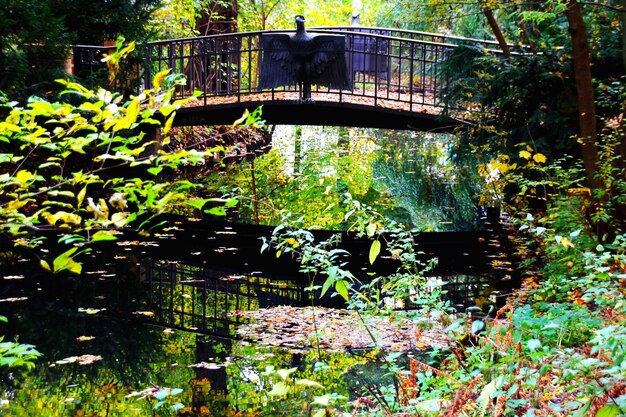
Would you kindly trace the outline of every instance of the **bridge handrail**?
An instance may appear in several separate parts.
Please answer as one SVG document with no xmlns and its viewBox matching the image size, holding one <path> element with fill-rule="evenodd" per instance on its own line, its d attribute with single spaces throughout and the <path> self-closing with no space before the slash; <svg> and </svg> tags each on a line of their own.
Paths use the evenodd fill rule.
<svg viewBox="0 0 626 417">
<path fill-rule="evenodd" d="M 169 43 L 191 42 L 206 39 L 213 39 L 229 37 L 245 37 L 276 33 L 295 33 L 295 29 L 281 29 L 279 30 L 267 30 L 253 31 L 230 33 L 179 38 L 147 42 L 146 45 L 155 45 Z M 357 36 L 365 36 L 375 38 L 385 39 L 436 46 L 442 46 L 454 48 L 459 46 L 457 44 L 442 42 L 431 41 L 420 39 L 414 39 L 376 33 L 359 32 Z M 309 33 L 319 32 L 345 35 L 346 31 L 341 29 L 327 28 L 306 28 Z M 102 47 L 98 46 L 97 48 L 111 48 L 109 47 Z M 474 41 L 468 38 L 461 38 L 467 40 Z M 88 47 L 96 48 L 91 46 L 83 46 Z"/>
<path fill-rule="evenodd" d="M 499 47 L 499 43 L 495 40 L 473 38 L 456 35 L 413 30 L 397 28 L 358 26 L 318 26 L 310 28 L 310 30 L 328 30 L 351 31 L 366 33 L 369 31 L 375 31 L 395 33 L 401 34 L 402 36 L 390 35 L 399 38 L 407 39 L 407 36 L 405 35 L 447 39 L 458 41 L 485 44 Z M 526 48 L 526 45 L 507 43 L 510 48 L 518 47 Z"/>
</svg>

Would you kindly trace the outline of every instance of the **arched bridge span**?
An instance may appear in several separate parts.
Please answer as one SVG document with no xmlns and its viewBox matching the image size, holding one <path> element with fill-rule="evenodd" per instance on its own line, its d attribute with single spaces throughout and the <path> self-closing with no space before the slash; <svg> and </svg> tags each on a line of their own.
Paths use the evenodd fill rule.
<svg viewBox="0 0 626 417">
<path fill-rule="evenodd" d="M 469 44 L 498 53 L 497 43 L 415 31 L 348 26 L 310 29 L 310 33 L 330 33 L 344 36 L 346 60 L 352 81 L 350 90 L 334 90 L 312 85 L 312 103 L 299 103 L 298 87 L 294 85 L 266 90 L 259 89 L 260 64 L 263 55 L 261 38 L 265 35 L 277 31 L 257 31 L 150 42 L 140 46 L 141 61 L 133 68 L 143 88 L 151 88 L 153 75 L 165 69 L 186 75 L 188 81 L 185 86 L 176 86 L 176 98 L 189 97 L 195 90 L 200 92 L 199 99 L 190 106 L 180 110 L 175 121 L 175 125 L 229 124 L 241 116 L 245 108 L 251 110 L 263 104 L 263 117 L 269 124 L 315 124 L 446 131 L 468 123 L 454 110 L 444 117 L 441 96 L 448 82 L 442 71 L 442 63 L 459 44 Z M 107 52 L 105 47 L 76 46 L 74 50 L 77 72 L 88 73 L 96 71 L 103 52 Z"/>
</svg>

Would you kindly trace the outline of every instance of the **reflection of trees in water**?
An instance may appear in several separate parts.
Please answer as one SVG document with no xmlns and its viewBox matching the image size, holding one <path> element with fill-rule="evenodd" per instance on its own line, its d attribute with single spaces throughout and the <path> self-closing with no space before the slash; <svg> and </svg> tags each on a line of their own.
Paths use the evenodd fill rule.
<svg viewBox="0 0 626 417">
<path fill-rule="evenodd" d="M 478 185 L 461 175 L 461 170 L 453 164 L 450 158 L 450 151 L 455 139 L 449 135 L 402 131 L 377 131 L 382 147 L 380 157 L 374 165 L 376 177 L 382 180 L 395 201 L 409 212 L 412 221 L 418 229 L 426 231 L 473 230 L 478 229 L 478 210 L 471 197 L 477 192 Z"/>
</svg>

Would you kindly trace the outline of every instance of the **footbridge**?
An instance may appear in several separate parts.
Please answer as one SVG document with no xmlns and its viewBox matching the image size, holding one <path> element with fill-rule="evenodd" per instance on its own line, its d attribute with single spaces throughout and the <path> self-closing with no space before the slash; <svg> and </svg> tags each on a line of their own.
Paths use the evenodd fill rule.
<svg viewBox="0 0 626 417">
<path fill-rule="evenodd" d="M 176 87 L 176 98 L 190 97 L 194 92 L 200 92 L 197 100 L 177 113 L 175 126 L 229 124 L 241 116 L 245 109 L 251 110 L 263 105 L 263 118 L 270 124 L 307 124 L 447 131 L 468 124 L 467 112 L 459 106 L 444 110 L 442 95 L 450 80 L 442 70 L 442 64 L 459 45 L 469 45 L 499 54 L 500 50 L 496 42 L 414 31 L 354 26 L 313 28 L 307 31 L 312 34 L 321 33 L 345 36 L 345 51 L 347 66 L 351 79 L 351 89 L 335 90 L 312 85 L 312 103 L 298 103 L 299 94 L 297 85 L 264 90 L 259 88 L 260 65 L 263 54 L 261 40 L 263 36 L 278 31 L 257 31 L 158 41 L 138 46 L 139 60 L 132 66 L 135 82 L 144 88 L 151 88 L 153 75 L 166 69 L 186 75 L 187 85 Z M 83 79 L 103 70 L 101 59 L 104 53 L 111 53 L 110 47 L 92 46 L 75 46 L 74 51 L 75 72 Z M 294 31 L 284 30 L 279 33 L 289 33 Z"/>
</svg>

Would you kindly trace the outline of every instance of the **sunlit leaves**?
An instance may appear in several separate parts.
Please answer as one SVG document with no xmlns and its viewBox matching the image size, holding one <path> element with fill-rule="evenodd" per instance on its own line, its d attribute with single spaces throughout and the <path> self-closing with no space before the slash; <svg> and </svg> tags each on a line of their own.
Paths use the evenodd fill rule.
<svg viewBox="0 0 626 417">
<path fill-rule="evenodd" d="M 53 262 L 53 272 L 56 273 L 67 270 L 68 271 L 76 274 L 80 274 L 82 270 L 82 264 L 78 263 L 73 259 L 73 255 L 77 252 L 78 248 L 74 247 L 56 257 Z"/>
<path fill-rule="evenodd" d="M 14 245 L 35 241 L 30 237 L 43 227 L 47 230 L 55 229 L 61 233 L 60 244 L 81 245 L 80 253 L 76 247 L 69 248 L 52 260 L 41 260 L 42 268 L 57 273 L 63 271 L 81 273 L 80 255 L 89 244 L 116 239 L 111 229 L 126 227 L 145 213 L 153 215 L 187 205 L 199 209 L 206 209 L 206 199 L 189 199 L 189 192 L 196 184 L 175 178 L 170 184 L 157 178 L 164 168 L 175 170 L 181 165 L 205 163 L 219 148 L 201 151 L 192 149 L 156 150 L 153 136 L 146 133 L 145 127 L 165 123 L 164 131 L 174 124 L 175 111 L 187 101 L 173 99 L 171 87 L 185 82 L 185 77 L 166 70 L 156 75 L 153 89 L 143 91 L 127 99 L 123 95 L 100 88 L 94 91 L 72 81 L 58 80 L 65 90 L 60 95 L 65 101 L 49 101 L 33 97 L 23 108 L 16 103 L 4 103 L 10 111 L 0 123 L 0 141 L 7 145 L 1 154 L 0 195 L 5 196 L 0 207 L 0 223 L 4 232 L 14 234 Z M 134 44 L 118 40 L 116 52 L 106 57 L 105 61 L 115 73 L 121 60 L 134 49 Z M 230 200 L 214 201 L 209 213 L 224 214 L 223 204 L 230 205 Z M 132 179 L 124 179 L 128 167 L 132 167 Z M 141 230 L 152 216 L 142 216 Z"/>
<path fill-rule="evenodd" d="M 171 71 L 168 67 L 168 69 L 158 72 L 153 78 L 153 88 L 156 89 L 160 89 L 163 82 L 165 78 L 170 72 Z"/>
<path fill-rule="evenodd" d="M 371 245 L 370 247 L 369 254 L 369 260 L 370 264 L 373 264 L 379 255 L 381 250 L 381 244 L 379 240 L 374 240 Z"/>
<path fill-rule="evenodd" d="M 55 213 L 44 212 L 39 215 L 46 220 L 50 225 L 54 226 L 60 222 L 64 225 L 77 225 L 81 224 L 82 219 L 80 216 L 73 213 L 69 213 L 64 211 L 59 211 Z"/>
<path fill-rule="evenodd" d="M 108 231 L 103 230 L 96 232 L 91 238 L 91 242 L 111 241 L 117 240 L 117 238 L 113 233 L 112 231 Z"/>
</svg>

